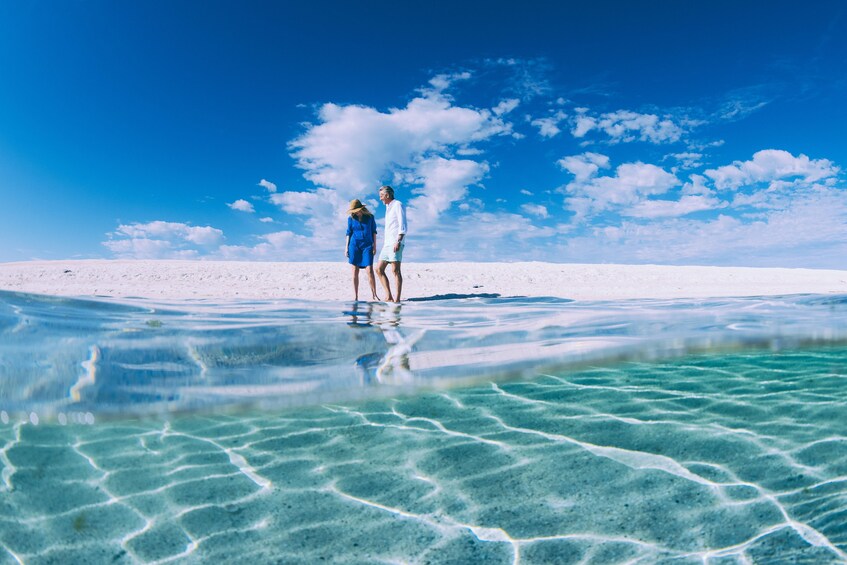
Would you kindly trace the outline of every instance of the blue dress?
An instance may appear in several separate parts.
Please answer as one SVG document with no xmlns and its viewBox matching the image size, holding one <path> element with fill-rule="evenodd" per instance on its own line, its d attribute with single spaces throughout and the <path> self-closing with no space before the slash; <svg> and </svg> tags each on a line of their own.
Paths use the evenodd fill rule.
<svg viewBox="0 0 847 565">
<path fill-rule="evenodd" d="M 363 216 L 361 221 L 351 216 L 348 217 L 347 235 L 350 236 L 350 240 L 348 249 L 349 253 L 349 263 L 360 267 L 367 267 L 372 266 L 374 254 L 373 243 L 373 234 L 377 233 L 376 223 L 373 215 Z"/>
</svg>

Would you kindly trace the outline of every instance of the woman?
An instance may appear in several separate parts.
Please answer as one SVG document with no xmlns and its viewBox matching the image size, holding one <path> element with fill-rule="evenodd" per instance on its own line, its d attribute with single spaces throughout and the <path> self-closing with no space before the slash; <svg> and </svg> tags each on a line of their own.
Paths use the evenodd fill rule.
<svg viewBox="0 0 847 565">
<path fill-rule="evenodd" d="M 350 203 L 348 210 L 349 215 L 347 228 L 346 253 L 348 261 L 352 266 L 353 274 L 354 299 L 358 302 L 359 268 L 368 268 L 369 283 L 373 300 L 378 301 L 379 299 L 376 293 L 375 279 L 373 267 L 374 250 L 376 249 L 376 239 L 377 229 L 374 217 L 358 199 L 354 199 Z"/>
</svg>

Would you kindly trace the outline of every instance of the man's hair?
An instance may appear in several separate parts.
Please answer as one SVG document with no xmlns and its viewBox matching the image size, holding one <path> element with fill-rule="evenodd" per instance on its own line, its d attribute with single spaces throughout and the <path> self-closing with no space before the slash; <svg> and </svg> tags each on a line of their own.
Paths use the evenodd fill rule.
<svg viewBox="0 0 847 565">
<path fill-rule="evenodd" d="M 380 192 L 385 192 L 387 193 L 389 197 L 394 198 L 394 190 L 391 186 L 387 185 L 382 185 L 384 186 L 380 187 Z"/>
</svg>

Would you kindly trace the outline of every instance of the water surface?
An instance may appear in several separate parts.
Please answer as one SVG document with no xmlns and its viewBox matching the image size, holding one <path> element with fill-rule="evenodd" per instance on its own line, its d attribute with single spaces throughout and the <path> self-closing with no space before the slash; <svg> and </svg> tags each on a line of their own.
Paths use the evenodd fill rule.
<svg viewBox="0 0 847 565">
<path fill-rule="evenodd" d="M 314 562 L 675 563 L 847 562 L 847 298 L 834 296 L 588 303 L 548 299 L 458 298 L 401 305 L 275 302 L 214 304 L 81 301 L 5 293 L 0 304 L 0 419 L 0 562 Z"/>
</svg>

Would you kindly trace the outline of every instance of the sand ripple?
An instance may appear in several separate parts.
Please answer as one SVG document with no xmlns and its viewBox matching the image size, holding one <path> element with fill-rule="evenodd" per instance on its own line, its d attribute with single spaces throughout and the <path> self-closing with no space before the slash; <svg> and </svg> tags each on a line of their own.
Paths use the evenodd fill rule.
<svg viewBox="0 0 847 565">
<path fill-rule="evenodd" d="M 772 353 L 762 352 L 691 356 L 665 363 L 632 362 L 540 376 L 527 382 L 497 383 L 406 398 L 288 410 L 216 415 L 189 414 L 164 420 L 126 420 L 62 425 L 13 421 L 0 427 L 0 558 L 15 562 L 346 562 L 645 563 L 844 562 L 847 558 L 847 349 L 823 348 Z"/>
</svg>

